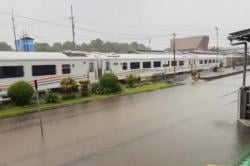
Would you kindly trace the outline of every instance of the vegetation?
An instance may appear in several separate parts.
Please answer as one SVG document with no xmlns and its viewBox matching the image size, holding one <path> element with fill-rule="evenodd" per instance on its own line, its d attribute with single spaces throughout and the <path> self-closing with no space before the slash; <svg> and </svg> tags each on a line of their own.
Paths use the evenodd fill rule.
<svg viewBox="0 0 250 166">
<path fill-rule="evenodd" d="M 68 78 L 64 78 L 61 82 L 61 87 L 63 91 L 64 92 L 69 93 L 78 91 L 78 87 L 79 87 L 76 81 L 73 79 L 69 77 Z"/>
<path fill-rule="evenodd" d="M 100 84 L 99 84 L 101 89 L 102 89 L 103 94 L 108 94 L 120 92 L 122 89 L 117 76 L 113 74 L 104 74 L 100 80 Z"/>
<path fill-rule="evenodd" d="M 71 99 L 76 97 L 76 92 L 78 92 L 78 90 L 79 86 L 75 80 L 69 77 L 68 78 L 64 78 L 61 82 L 61 88 L 63 92 L 63 96 L 62 99 L 65 100 Z"/>
<path fill-rule="evenodd" d="M 198 74 L 198 70 L 194 69 L 192 70 L 191 71 L 191 76 L 194 77 Z"/>
<path fill-rule="evenodd" d="M 90 94 L 89 87 L 90 81 L 89 80 L 85 80 L 83 81 L 79 81 L 79 82 L 81 89 L 81 95 L 84 96 L 89 96 Z"/>
<path fill-rule="evenodd" d="M 130 75 L 127 76 L 125 80 L 126 81 L 126 85 L 127 83 L 129 87 L 134 87 L 134 85 L 140 81 L 140 78 L 135 76 L 135 75 L 130 74 Z"/>
<path fill-rule="evenodd" d="M 33 87 L 28 83 L 24 81 L 19 81 L 10 86 L 10 88 L 8 90 L 8 95 L 11 99 L 14 104 L 20 106 L 31 104 L 30 103 L 34 93 Z"/>
<path fill-rule="evenodd" d="M 68 100 L 59 102 L 60 103 L 52 103 L 48 104 L 44 101 L 41 102 L 41 109 L 42 111 L 49 110 L 62 107 L 69 106 L 82 103 L 104 99 L 105 99 L 116 96 L 127 95 L 139 93 L 143 92 L 152 91 L 158 89 L 169 88 L 175 86 L 174 84 L 163 82 L 159 82 L 155 83 L 149 83 L 131 88 L 124 87 L 123 92 L 119 93 L 120 94 L 102 95 L 92 95 L 88 97 L 80 97 L 80 96 L 73 99 Z M 0 108 L 0 118 L 8 117 L 13 116 L 19 115 L 27 113 L 36 112 L 37 110 L 36 104 L 29 104 L 31 105 L 24 106 L 4 105 Z"/>
<path fill-rule="evenodd" d="M 77 50 L 91 52 L 95 51 L 102 52 L 110 52 L 123 53 L 127 53 L 131 51 L 134 51 L 139 49 L 143 50 L 148 49 L 145 45 L 137 43 L 138 42 L 133 42 L 129 44 L 127 43 L 119 43 L 105 42 L 100 39 L 95 39 L 97 40 L 93 40 L 89 43 L 82 43 L 81 45 L 77 45 Z M 61 52 L 67 50 L 73 50 L 75 49 L 73 43 L 68 41 L 61 43 L 58 42 L 51 45 L 47 43 L 35 43 L 35 47 L 36 51 L 41 52 Z"/>
<path fill-rule="evenodd" d="M 46 104 L 47 103 L 58 103 L 60 100 L 60 98 L 58 94 L 50 92 L 46 92 L 43 98 L 44 98 Z"/>
<path fill-rule="evenodd" d="M 9 45 L 5 42 L 0 42 L 0 50 L 3 51 L 12 51 L 13 50 L 10 45 Z"/>
</svg>

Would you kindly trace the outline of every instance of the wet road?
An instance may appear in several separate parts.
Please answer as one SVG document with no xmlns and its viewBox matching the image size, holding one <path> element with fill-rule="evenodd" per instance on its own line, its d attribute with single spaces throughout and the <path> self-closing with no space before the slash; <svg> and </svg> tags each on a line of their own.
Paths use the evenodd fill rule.
<svg viewBox="0 0 250 166">
<path fill-rule="evenodd" d="M 248 145 L 250 145 L 250 134 L 238 132 L 236 124 L 237 114 L 237 104 L 235 101 L 237 98 L 237 93 L 231 93 L 237 90 L 241 83 L 241 75 L 233 76 L 209 82 L 202 82 L 194 84 L 189 83 L 184 86 L 141 94 L 114 98 L 102 101 L 75 106 L 54 111 L 43 112 L 45 135 L 44 141 L 40 136 L 40 129 L 38 123 L 37 114 L 32 114 L 0 121 L 0 165 L 13 166 L 51 166 L 55 165 L 68 166 L 179 166 L 185 165 L 192 166 L 200 166 L 210 164 L 227 165 L 235 165 L 238 160 L 249 151 Z"/>
</svg>

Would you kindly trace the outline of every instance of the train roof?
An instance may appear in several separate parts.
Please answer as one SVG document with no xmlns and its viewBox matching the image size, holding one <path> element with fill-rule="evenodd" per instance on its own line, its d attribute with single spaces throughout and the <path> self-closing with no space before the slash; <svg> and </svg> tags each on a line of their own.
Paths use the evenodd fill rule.
<svg viewBox="0 0 250 166">
<path fill-rule="evenodd" d="M 94 54 L 98 57 L 104 59 L 155 59 L 174 58 L 173 54 L 124 54 L 108 53 L 110 54 L 105 53 L 101 54 L 102 53 L 98 54 Z M 198 58 L 213 58 L 217 57 L 217 55 L 205 54 L 178 54 L 177 53 L 176 58 L 180 59 L 191 58 L 195 57 Z"/>
<path fill-rule="evenodd" d="M 4 61 L 5 60 L 72 60 L 77 59 L 75 60 L 86 59 L 96 59 L 94 58 L 96 57 L 91 54 L 78 54 L 66 55 L 65 53 L 49 52 L 0 52 L 0 60 Z"/>
<path fill-rule="evenodd" d="M 173 54 L 122 54 L 111 53 L 107 54 L 97 54 L 96 56 L 103 59 L 159 59 L 168 58 L 172 58 L 174 57 Z M 176 58 L 184 58 L 184 57 L 180 55 L 176 55 Z"/>
</svg>

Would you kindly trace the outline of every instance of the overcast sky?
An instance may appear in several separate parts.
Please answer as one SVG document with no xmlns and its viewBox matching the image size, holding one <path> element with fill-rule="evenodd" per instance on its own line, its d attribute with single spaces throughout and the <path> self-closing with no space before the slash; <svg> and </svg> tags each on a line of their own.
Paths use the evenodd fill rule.
<svg viewBox="0 0 250 166">
<path fill-rule="evenodd" d="M 148 45 L 148 38 L 151 38 L 151 47 L 154 49 L 163 49 L 169 47 L 170 34 L 176 32 L 178 37 L 184 37 L 194 35 L 209 35 L 211 40 L 210 45 L 211 47 L 215 45 L 216 34 L 215 27 L 218 26 L 220 30 L 220 45 L 224 47 L 229 46 L 226 37 L 228 33 L 250 27 L 249 17 L 250 15 L 250 0 L 1 0 L 0 11 L 10 12 L 14 8 L 14 13 L 20 15 L 45 20 L 70 26 L 70 5 L 72 4 L 74 8 L 74 14 L 76 18 L 76 26 L 102 32 L 104 33 L 93 33 L 78 29 L 76 31 L 76 43 L 88 42 L 93 39 L 100 38 L 106 41 L 126 42 L 130 42 L 134 40 Z M 68 40 L 72 40 L 71 30 L 70 28 L 51 25 L 37 22 L 16 17 L 17 34 L 20 38 L 24 30 L 38 42 L 62 42 Z M 0 14 L 0 41 L 6 41 L 13 46 L 13 34 L 10 16 L 6 15 Z"/>
</svg>

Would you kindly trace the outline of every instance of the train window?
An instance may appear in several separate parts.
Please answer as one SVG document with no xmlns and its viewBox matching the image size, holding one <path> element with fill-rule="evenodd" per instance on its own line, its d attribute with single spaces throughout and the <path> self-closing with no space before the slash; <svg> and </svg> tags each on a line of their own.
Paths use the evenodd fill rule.
<svg viewBox="0 0 250 166">
<path fill-rule="evenodd" d="M 212 63 L 212 61 L 213 60 L 209 59 L 209 63 Z"/>
<path fill-rule="evenodd" d="M 177 66 L 177 61 L 171 61 L 171 66 Z"/>
<path fill-rule="evenodd" d="M 10 78 L 23 77 L 24 75 L 24 73 L 23 66 L 1 66 L 0 69 L 0 78 Z"/>
<path fill-rule="evenodd" d="M 124 70 L 128 70 L 126 69 L 128 68 L 127 63 L 123 63 L 122 66 L 123 71 Z"/>
<path fill-rule="evenodd" d="M 207 64 L 208 62 L 208 60 L 204 60 L 204 64 Z"/>
<path fill-rule="evenodd" d="M 89 72 L 94 72 L 94 64 L 95 63 L 91 62 L 89 64 Z"/>
<path fill-rule="evenodd" d="M 161 67 L 161 61 L 155 61 L 154 64 L 154 68 L 158 68 Z"/>
<path fill-rule="evenodd" d="M 55 75 L 56 73 L 56 65 L 33 65 L 32 68 L 32 76 L 38 76 L 51 75 Z"/>
<path fill-rule="evenodd" d="M 169 67 L 169 61 L 166 62 L 168 63 L 163 64 L 163 67 Z"/>
<path fill-rule="evenodd" d="M 139 69 L 140 67 L 140 62 L 131 62 L 130 64 L 130 68 L 133 69 Z"/>
<path fill-rule="evenodd" d="M 143 62 L 143 68 L 151 68 L 151 62 Z"/>
<path fill-rule="evenodd" d="M 203 60 L 200 60 L 199 63 L 202 64 L 203 64 Z"/>
<path fill-rule="evenodd" d="M 179 66 L 184 66 L 184 61 L 179 61 Z"/>
<path fill-rule="evenodd" d="M 107 67 L 105 68 L 107 72 L 108 71 L 110 70 L 110 62 L 106 62 L 105 64 L 107 64 L 105 66 Z"/>
<path fill-rule="evenodd" d="M 62 74 L 70 74 L 71 72 L 71 65 L 69 64 L 63 64 L 62 67 Z M 72 66 L 73 66 L 73 65 L 72 64 Z"/>
</svg>

